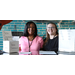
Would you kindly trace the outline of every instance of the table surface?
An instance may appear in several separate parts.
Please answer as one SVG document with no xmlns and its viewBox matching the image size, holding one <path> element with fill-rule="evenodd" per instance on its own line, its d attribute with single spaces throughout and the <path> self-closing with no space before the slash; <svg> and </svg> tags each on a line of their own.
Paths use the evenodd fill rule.
<svg viewBox="0 0 75 75">
<path fill-rule="evenodd" d="M 58 55 L 75 55 L 75 52 L 70 52 L 62 51 L 58 51 Z"/>
<path fill-rule="evenodd" d="M 26 54 L 31 54 L 31 52 L 23 52 L 17 53 L 19 52 L 14 52 L 12 53 L 6 53 L 0 54 L 1 55 L 13 55 Z M 39 54 L 46 55 L 58 55 L 53 51 L 39 51 Z"/>
<path fill-rule="evenodd" d="M 39 51 L 39 54 L 46 55 L 57 55 L 54 51 Z M 71 55 L 75 55 L 75 52 L 68 52 L 62 51 L 58 51 L 58 55 Z M 19 53 L 17 52 L 13 52 L 15 53 L 2 53 L 4 54 L 1 53 L 0 55 L 19 55 Z M 30 52 L 22 52 L 22 54 L 25 54 Z"/>
</svg>

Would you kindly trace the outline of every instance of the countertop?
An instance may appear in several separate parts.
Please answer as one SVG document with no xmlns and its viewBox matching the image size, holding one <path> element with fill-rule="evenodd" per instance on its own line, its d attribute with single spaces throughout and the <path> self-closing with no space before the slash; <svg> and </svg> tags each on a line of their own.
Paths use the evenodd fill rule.
<svg viewBox="0 0 75 75">
<path fill-rule="evenodd" d="M 1 55 L 13 55 L 26 54 L 31 54 L 31 52 L 19 52 L 21 53 L 17 52 L 10 53 L 6 52 L 4 52 L 0 54 Z M 39 51 L 39 54 L 44 55 L 58 55 L 53 51 Z"/>
<path fill-rule="evenodd" d="M 75 52 L 70 52 L 62 51 L 58 51 L 58 55 L 75 55 Z"/>
<path fill-rule="evenodd" d="M 57 55 L 54 51 L 39 51 L 39 54 L 44 55 Z M 75 55 L 75 52 L 68 52 L 62 51 L 58 51 L 58 55 L 71 55 Z M 8 53 L 6 51 L 6 54 L 3 50 L 3 54 L 2 52 L 0 55 L 19 55 L 19 53 L 18 52 Z M 21 52 L 21 54 L 25 54 L 29 52 Z"/>
</svg>

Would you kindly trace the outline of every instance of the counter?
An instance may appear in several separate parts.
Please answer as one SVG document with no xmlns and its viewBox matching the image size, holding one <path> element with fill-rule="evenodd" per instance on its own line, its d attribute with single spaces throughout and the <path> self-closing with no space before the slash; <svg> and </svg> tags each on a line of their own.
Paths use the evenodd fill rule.
<svg viewBox="0 0 75 75">
<path fill-rule="evenodd" d="M 75 52 L 68 52 L 64 51 L 60 51 L 59 50 L 58 55 L 75 55 Z"/>
<path fill-rule="evenodd" d="M 57 55 L 54 51 L 39 51 L 39 54 L 44 55 Z M 68 52 L 62 51 L 58 51 L 58 55 L 71 55 L 75 55 L 75 52 Z M 4 54 L 1 53 L 0 55 L 19 55 L 19 54 L 18 52 L 15 52 L 11 53 L 2 53 Z M 20 54 L 25 54 L 30 53 L 28 52 L 21 52 Z"/>
<path fill-rule="evenodd" d="M 5 53 L 1 53 L 0 55 L 13 55 L 26 54 L 31 54 L 31 52 L 22 52 L 18 53 L 18 52 L 7 53 L 3 52 Z M 58 55 L 53 51 L 39 51 L 39 54 L 42 55 Z"/>
</svg>

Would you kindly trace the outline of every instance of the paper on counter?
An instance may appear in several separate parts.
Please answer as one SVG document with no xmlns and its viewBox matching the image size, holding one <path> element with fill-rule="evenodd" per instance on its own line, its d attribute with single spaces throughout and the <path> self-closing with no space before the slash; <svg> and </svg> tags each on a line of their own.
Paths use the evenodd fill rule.
<svg viewBox="0 0 75 75">
<path fill-rule="evenodd" d="M 18 52 L 19 50 L 19 41 L 3 41 L 3 51 L 10 53 L 13 52 Z"/>
<path fill-rule="evenodd" d="M 19 41 L 19 36 L 12 36 L 13 41 Z"/>
<path fill-rule="evenodd" d="M 57 54 L 53 51 L 39 51 L 39 54 Z"/>
<path fill-rule="evenodd" d="M 75 32 L 75 29 L 59 29 L 59 51 L 65 51 L 70 52 L 75 51 L 75 34 L 74 36 Z"/>
<path fill-rule="evenodd" d="M 31 54 L 31 52 L 19 52 L 19 54 Z"/>
<path fill-rule="evenodd" d="M 2 31 L 3 39 L 4 41 L 8 40 L 8 41 L 12 40 L 12 35 L 11 31 Z"/>
</svg>

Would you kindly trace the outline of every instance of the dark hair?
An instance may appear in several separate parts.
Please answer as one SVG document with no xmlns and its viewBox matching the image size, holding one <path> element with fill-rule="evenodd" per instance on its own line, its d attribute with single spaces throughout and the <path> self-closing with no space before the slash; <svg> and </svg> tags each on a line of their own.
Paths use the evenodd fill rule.
<svg viewBox="0 0 75 75">
<path fill-rule="evenodd" d="M 58 35 L 58 29 L 55 23 L 51 22 L 49 24 L 52 24 L 55 25 L 55 27 L 57 31 L 56 31 L 56 35 Z M 49 36 L 48 32 L 47 32 L 47 36 L 45 42 L 44 42 L 44 45 L 47 43 L 48 39 L 51 37 Z M 47 30 L 46 30 L 47 31 Z"/>
<path fill-rule="evenodd" d="M 35 28 L 34 38 L 35 37 L 37 36 L 37 27 L 35 23 L 31 21 L 30 21 L 28 22 L 27 22 L 24 29 L 23 36 L 28 36 L 28 26 L 29 28 L 30 24 L 34 24 Z"/>
</svg>

